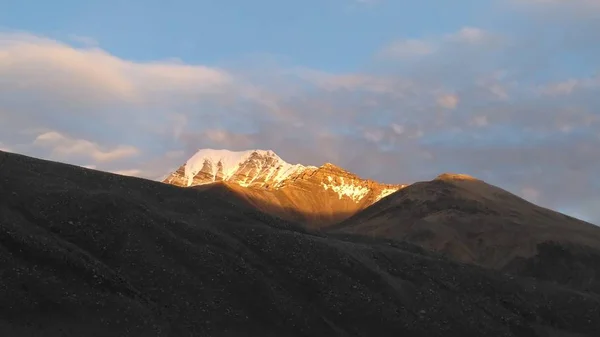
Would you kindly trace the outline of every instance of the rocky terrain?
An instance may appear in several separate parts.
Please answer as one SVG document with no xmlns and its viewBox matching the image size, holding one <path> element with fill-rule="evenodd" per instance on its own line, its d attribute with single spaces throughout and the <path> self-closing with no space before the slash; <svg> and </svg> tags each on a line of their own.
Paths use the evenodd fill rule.
<svg viewBox="0 0 600 337">
<path fill-rule="evenodd" d="M 178 169 L 167 177 L 163 182 L 184 187 L 200 186 L 213 183 L 224 183 L 257 208 L 273 215 L 292 221 L 301 223 L 310 228 L 322 228 L 341 221 L 405 186 L 384 184 L 362 178 L 328 162 L 320 167 L 288 164 L 272 151 L 254 150 L 236 152 L 225 150 L 204 149 L 199 151 Z"/>
<path fill-rule="evenodd" d="M 456 263 L 412 245 L 391 240 L 342 234 L 317 234 L 259 211 L 222 184 L 189 189 L 0 152 L 0 331 L 7 336 L 597 336 L 600 331 L 600 297 L 596 294 L 573 289 L 568 286 L 508 275 L 474 266 Z"/>
<path fill-rule="evenodd" d="M 408 241 L 462 262 L 467 262 L 524 275 L 537 277 L 587 289 L 598 289 L 600 285 L 600 227 L 533 204 L 502 189 L 475 178 L 463 175 L 444 174 L 431 181 L 415 183 L 389 196 L 330 229 L 335 231 Z"/>
</svg>

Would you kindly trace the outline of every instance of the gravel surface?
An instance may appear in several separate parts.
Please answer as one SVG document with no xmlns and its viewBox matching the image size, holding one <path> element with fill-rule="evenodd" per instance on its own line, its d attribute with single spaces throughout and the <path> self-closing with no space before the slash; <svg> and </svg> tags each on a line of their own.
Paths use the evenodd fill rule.
<svg viewBox="0 0 600 337">
<path fill-rule="evenodd" d="M 406 243 L 348 235 L 329 235 L 312 233 L 257 211 L 243 202 L 218 191 L 218 187 L 203 189 L 184 189 L 142 179 L 121 176 L 0 152 L 0 330 L 3 336 L 426 336 L 600 336 L 600 299 L 598 295 L 528 278 L 520 278 L 468 265 L 455 263 Z"/>
</svg>

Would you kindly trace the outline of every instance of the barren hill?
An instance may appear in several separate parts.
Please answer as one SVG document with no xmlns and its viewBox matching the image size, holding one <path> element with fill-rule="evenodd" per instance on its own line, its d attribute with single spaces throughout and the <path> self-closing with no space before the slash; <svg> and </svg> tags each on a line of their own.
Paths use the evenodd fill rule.
<svg viewBox="0 0 600 337">
<path fill-rule="evenodd" d="M 600 330 L 599 296 L 544 282 L 504 275 L 474 266 L 462 265 L 423 251 L 417 247 L 389 240 L 343 235 L 314 234 L 256 210 L 218 186 L 189 189 L 0 152 L 0 331 L 7 336 L 435 336 L 596 336 Z"/>
<path fill-rule="evenodd" d="M 449 174 L 444 174 L 431 181 L 414 183 L 331 228 L 335 231 L 403 240 L 417 244 L 430 250 L 444 253 L 457 260 L 499 269 L 509 268 L 515 272 L 516 260 L 524 268 L 526 263 L 521 260 L 535 257 L 540 251 L 540 247 L 549 248 L 548 244 L 552 243 L 569 250 L 583 251 L 600 256 L 600 227 L 533 204 L 500 188 L 469 176 Z M 600 276 L 600 263 L 593 262 L 585 268 L 596 268 Z M 598 276 L 594 276 L 595 282 L 599 282 Z"/>
</svg>

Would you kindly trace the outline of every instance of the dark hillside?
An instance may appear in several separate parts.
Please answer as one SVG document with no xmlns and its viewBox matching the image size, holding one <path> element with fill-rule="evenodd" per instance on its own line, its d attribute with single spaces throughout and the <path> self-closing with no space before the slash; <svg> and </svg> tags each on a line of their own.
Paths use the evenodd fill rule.
<svg viewBox="0 0 600 337">
<path fill-rule="evenodd" d="M 473 266 L 461 265 L 427 253 L 416 247 L 394 241 L 345 235 L 325 236 L 301 231 L 296 226 L 261 213 L 219 188 L 185 189 L 146 180 L 115 175 L 8 153 L 0 152 L 0 330 L 3 336 L 475 336 L 596 336 L 600 333 L 600 298 L 596 295 L 530 279 L 520 279 Z"/>
</svg>

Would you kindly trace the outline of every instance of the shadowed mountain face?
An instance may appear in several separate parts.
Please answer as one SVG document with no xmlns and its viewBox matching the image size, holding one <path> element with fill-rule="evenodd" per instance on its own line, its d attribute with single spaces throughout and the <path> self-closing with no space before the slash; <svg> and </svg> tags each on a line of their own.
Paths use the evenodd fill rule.
<svg viewBox="0 0 600 337">
<path fill-rule="evenodd" d="M 534 265 L 547 271 L 537 270 L 538 276 L 546 279 L 558 280 L 562 277 L 547 274 L 557 262 L 551 259 L 550 247 L 559 246 L 570 252 L 566 258 L 584 263 L 586 267 L 600 275 L 599 263 L 600 227 L 576 219 L 535 205 L 499 188 L 470 177 L 445 174 L 432 181 L 415 183 L 391 195 L 374 205 L 333 227 L 334 231 L 405 240 L 417 244 L 430 250 L 441 252 L 457 260 L 499 269 L 504 269 L 534 277 Z M 570 277 L 580 277 L 581 273 L 569 273 Z M 595 279 L 589 273 L 585 280 Z"/>
<path fill-rule="evenodd" d="M 287 163 L 273 152 L 262 150 L 236 151 L 204 149 L 199 151 L 177 170 L 169 175 L 163 182 L 177 186 L 190 187 L 216 183 L 224 183 L 239 194 L 244 199 L 260 210 L 284 219 L 300 223 L 310 228 L 322 228 L 341 221 L 405 186 L 383 184 L 370 180 L 363 179 L 339 167 L 328 163 L 318 167 Z"/>
<path fill-rule="evenodd" d="M 413 246 L 393 241 L 347 235 L 317 235 L 258 211 L 222 184 L 188 189 L 0 152 L 0 331 L 7 336 L 480 336 L 598 336 L 600 299 L 597 295 L 570 290 L 566 287 L 503 275 L 474 266 L 457 264 Z"/>
</svg>

